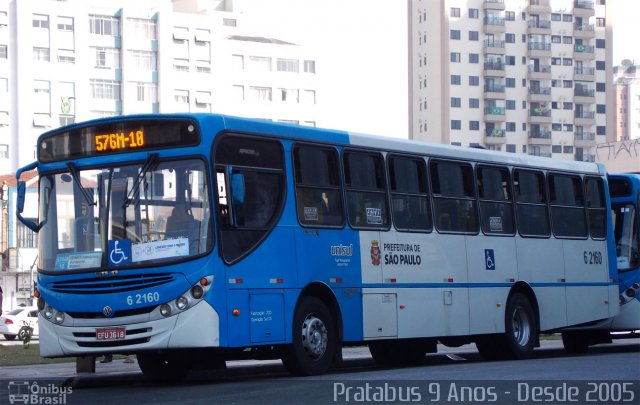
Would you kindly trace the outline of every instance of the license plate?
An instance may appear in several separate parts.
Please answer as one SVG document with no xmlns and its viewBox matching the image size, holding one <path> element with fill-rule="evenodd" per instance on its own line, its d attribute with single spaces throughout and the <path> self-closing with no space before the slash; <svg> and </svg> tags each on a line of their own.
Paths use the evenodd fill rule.
<svg viewBox="0 0 640 405">
<path fill-rule="evenodd" d="M 120 340 L 125 339 L 125 328 L 96 328 L 96 340 Z"/>
</svg>

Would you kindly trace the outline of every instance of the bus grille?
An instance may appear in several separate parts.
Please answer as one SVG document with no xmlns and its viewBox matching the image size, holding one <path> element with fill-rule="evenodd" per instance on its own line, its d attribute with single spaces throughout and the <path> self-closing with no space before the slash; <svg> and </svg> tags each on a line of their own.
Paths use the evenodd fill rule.
<svg viewBox="0 0 640 405">
<path fill-rule="evenodd" d="M 77 280 L 54 282 L 51 286 L 51 290 L 56 293 L 73 294 L 108 294 L 132 291 L 153 287 L 169 283 L 175 280 L 174 275 L 168 274 L 121 276 L 109 278 L 96 278 Z"/>
</svg>

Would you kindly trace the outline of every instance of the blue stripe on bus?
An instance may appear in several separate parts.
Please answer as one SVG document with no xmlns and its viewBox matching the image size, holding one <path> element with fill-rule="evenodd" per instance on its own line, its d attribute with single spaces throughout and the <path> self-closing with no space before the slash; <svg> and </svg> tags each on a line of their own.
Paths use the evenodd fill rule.
<svg viewBox="0 0 640 405">
<path fill-rule="evenodd" d="M 507 287 L 511 287 L 516 283 L 373 283 L 369 284 L 363 284 L 361 288 L 383 288 L 387 289 L 394 288 L 478 288 Z M 572 287 L 579 286 L 581 287 L 596 286 L 600 287 L 617 286 L 617 283 L 601 283 L 595 282 L 573 283 L 528 283 L 532 287 Z"/>
</svg>

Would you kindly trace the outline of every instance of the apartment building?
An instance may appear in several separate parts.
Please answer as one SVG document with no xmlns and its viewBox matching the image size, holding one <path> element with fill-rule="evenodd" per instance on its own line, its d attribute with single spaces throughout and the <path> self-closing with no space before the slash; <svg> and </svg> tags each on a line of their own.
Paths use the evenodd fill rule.
<svg viewBox="0 0 640 405">
<path fill-rule="evenodd" d="M 566 159 L 595 161 L 595 145 L 613 138 L 613 114 L 607 114 L 607 109 L 613 106 L 611 31 L 604 0 L 411 0 L 409 14 L 409 45 L 410 129 L 412 138 L 465 146 L 481 146 L 489 149 Z"/>
<path fill-rule="evenodd" d="M 638 66 L 629 60 L 623 60 L 620 66 L 614 66 L 615 104 L 615 140 L 622 141 L 636 140 L 640 138 L 640 77 L 637 72 Z"/>
<path fill-rule="evenodd" d="M 242 10 L 242 0 L 151 0 L 140 2 L 121 0 L 98 1 L 94 0 L 0 0 L 0 173 L 8 173 L 34 160 L 36 139 L 41 133 L 58 126 L 98 117 L 135 113 L 178 112 L 214 112 L 311 125 L 318 122 L 316 59 L 305 47 L 282 38 L 265 37 L 243 24 L 243 16 L 251 10 Z"/>
</svg>

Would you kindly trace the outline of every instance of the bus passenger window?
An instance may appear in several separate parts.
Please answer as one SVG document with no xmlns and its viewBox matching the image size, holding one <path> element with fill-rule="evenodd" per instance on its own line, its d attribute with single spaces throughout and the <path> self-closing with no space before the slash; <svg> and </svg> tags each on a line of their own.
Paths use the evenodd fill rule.
<svg viewBox="0 0 640 405">
<path fill-rule="evenodd" d="M 338 157 L 337 151 L 331 148 L 303 145 L 297 145 L 294 149 L 294 158 L 296 193 L 296 202 L 298 219 L 301 225 L 317 227 L 341 227 L 344 221 Z"/>
<path fill-rule="evenodd" d="M 513 176 L 516 205 L 516 216 L 517 226 L 521 235 L 527 237 L 548 237 L 550 234 L 550 228 L 546 195 L 544 174 L 538 171 L 520 170 L 514 170 Z"/>
<path fill-rule="evenodd" d="M 392 214 L 393 220 L 396 228 L 401 231 L 432 231 L 432 226 L 431 213 L 427 187 L 427 182 L 426 166 L 424 160 L 406 157 L 393 156 L 389 158 L 389 167 L 388 165 L 391 192 Z"/>
<path fill-rule="evenodd" d="M 381 154 L 356 151 L 344 152 L 343 159 L 348 218 L 351 226 L 355 228 L 366 229 L 388 229 L 389 225 L 384 163 L 384 159 Z"/>
<path fill-rule="evenodd" d="M 477 170 L 477 183 L 478 187 L 481 228 L 485 234 L 506 235 L 513 235 L 515 231 L 514 211 L 511 193 L 511 185 L 509 172 L 506 168 L 490 167 L 481 166 Z"/>
<path fill-rule="evenodd" d="M 601 178 L 591 177 L 585 177 L 585 196 L 590 234 L 593 239 L 602 239 L 606 237 L 606 212 L 604 188 L 603 180 Z"/>
<path fill-rule="evenodd" d="M 553 232 L 558 237 L 581 238 L 587 237 L 588 233 L 586 215 L 582 190 L 582 182 L 579 176 L 573 176 L 557 174 L 549 174 L 549 184 L 550 206 Z"/>
<path fill-rule="evenodd" d="M 470 164 L 438 161 L 432 160 L 430 164 L 430 172 L 434 205 L 434 215 L 438 231 L 443 232 L 466 233 L 474 234 L 478 232 L 478 226 L 473 169 Z"/>
<path fill-rule="evenodd" d="M 617 262 L 617 266 L 619 270 L 625 270 L 637 267 L 640 262 L 638 240 L 638 228 L 635 207 L 631 204 L 617 205 L 612 207 L 612 219 L 613 217 Z"/>
</svg>

